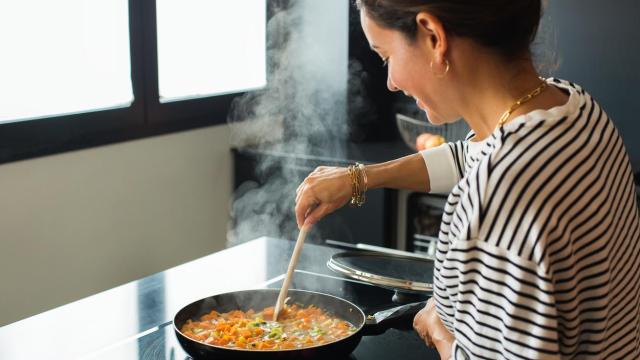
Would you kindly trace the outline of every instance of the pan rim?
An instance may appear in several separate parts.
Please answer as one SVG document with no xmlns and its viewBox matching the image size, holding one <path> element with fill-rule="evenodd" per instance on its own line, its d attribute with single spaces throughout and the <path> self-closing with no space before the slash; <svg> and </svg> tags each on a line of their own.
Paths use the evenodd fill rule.
<svg viewBox="0 0 640 360">
<path fill-rule="evenodd" d="M 350 301 L 347 300 L 334 295 L 313 291 L 301 289 L 289 289 L 289 292 L 305 293 L 324 296 L 334 298 L 347 304 L 358 311 L 362 317 L 363 320 L 354 332 L 345 337 L 326 343 L 306 347 L 291 349 L 269 349 L 265 350 L 249 349 L 239 349 L 210 344 L 190 338 L 182 333 L 176 326 L 176 316 L 187 307 L 198 302 L 217 296 L 259 291 L 268 291 L 279 292 L 279 289 L 263 288 L 259 288 L 257 289 L 247 289 L 243 290 L 226 292 L 213 295 L 196 300 L 180 308 L 173 317 L 172 324 L 175 332 L 187 340 L 212 348 L 227 351 L 236 351 L 240 353 L 245 352 L 260 353 L 281 352 L 302 351 L 330 345 L 348 339 L 353 336 L 361 336 L 360 332 L 366 323 L 367 316 L 362 309 Z"/>
</svg>

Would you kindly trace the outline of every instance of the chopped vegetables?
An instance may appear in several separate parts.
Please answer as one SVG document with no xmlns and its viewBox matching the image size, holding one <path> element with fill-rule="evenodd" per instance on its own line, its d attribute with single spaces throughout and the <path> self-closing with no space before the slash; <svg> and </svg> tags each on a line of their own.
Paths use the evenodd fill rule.
<svg viewBox="0 0 640 360">
<path fill-rule="evenodd" d="M 251 310 L 245 312 L 237 310 L 226 313 L 219 313 L 214 310 L 202 316 L 199 321 L 188 320 L 181 328 L 181 332 L 187 337 L 204 343 L 232 348 L 254 350 L 279 350 L 296 349 L 314 346 L 331 342 L 344 338 L 356 331 L 355 327 L 348 322 L 331 315 L 319 308 L 312 305 L 304 308 L 297 305 L 293 305 L 284 307 L 277 322 L 263 320 L 272 318 L 274 307 L 269 307 L 257 313 Z"/>
</svg>

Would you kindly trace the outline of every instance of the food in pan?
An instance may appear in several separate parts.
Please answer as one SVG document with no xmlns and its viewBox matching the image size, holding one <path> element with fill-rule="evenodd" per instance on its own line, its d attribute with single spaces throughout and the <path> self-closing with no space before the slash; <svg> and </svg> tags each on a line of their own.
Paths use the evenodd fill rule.
<svg viewBox="0 0 640 360">
<path fill-rule="evenodd" d="M 294 304 L 286 307 L 281 312 L 277 322 L 264 320 L 273 318 L 274 307 L 268 307 L 257 313 L 253 310 L 243 311 L 237 310 L 225 313 L 219 313 L 214 310 L 204 315 L 197 321 L 188 320 L 181 328 L 181 332 L 191 339 L 213 345 L 237 349 L 260 350 L 277 350 L 296 349 L 314 346 L 331 342 L 344 338 L 356 331 L 355 327 L 347 321 L 338 318 L 315 306 L 302 307 Z"/>
</svg>

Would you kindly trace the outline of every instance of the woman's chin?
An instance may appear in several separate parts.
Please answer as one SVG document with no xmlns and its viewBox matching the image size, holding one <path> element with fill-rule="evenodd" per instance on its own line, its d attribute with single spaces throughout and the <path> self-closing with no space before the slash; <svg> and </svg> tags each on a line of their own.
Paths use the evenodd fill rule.
<svg viewBox="0 0 640 360">
<path fill-rule="evenodd" d="M 428 122 L 434 125 L 441 125 L 445 123 L 439 116 L 431 112 L 427 109 L 424 110 L 424 111 Z"/>
<path fill-rule="evenodd" d="M 427 108 L 424 109 L 424 110 L 428 122 L 434 125 L 445 125 L 443 124 L 453 123 L 460 119 L 458 118 L 460 117 L 454 117 L 450 119 L 444 118 L 437 114 L 431 111 Z"/>
</svg>

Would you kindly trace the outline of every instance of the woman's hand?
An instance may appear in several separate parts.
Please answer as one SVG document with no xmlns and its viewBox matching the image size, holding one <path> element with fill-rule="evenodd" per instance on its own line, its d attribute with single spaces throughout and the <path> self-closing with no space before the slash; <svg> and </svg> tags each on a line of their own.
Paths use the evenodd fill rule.
<svg viewBox="0 0 640 360">
<path fill-rule="evenodd" d="M 432 296 L 428 301 L 425 307 L 414 316 L 413 326 L 418 335 L 422 338 L 429 347 L 436 347 L 440 355 L 441 359 L 449 359 L 451 355 L 451 350 L 455 338 L 444 325 L 436 311 L 434 298 Z"/>
<path fill-rule="evenodd" d="M 351 182 L 350 177 L 346 168 L 338 167 L 326 167 L 322 166 L 317 168 L 305 178 L 296 191 L 296 204 L 295 209 L 297 224 L 299 228 L 304 224 L 311 225 L 318 221 L 326 215 L 343 206 L 351 199 Z"/>
</svg>

